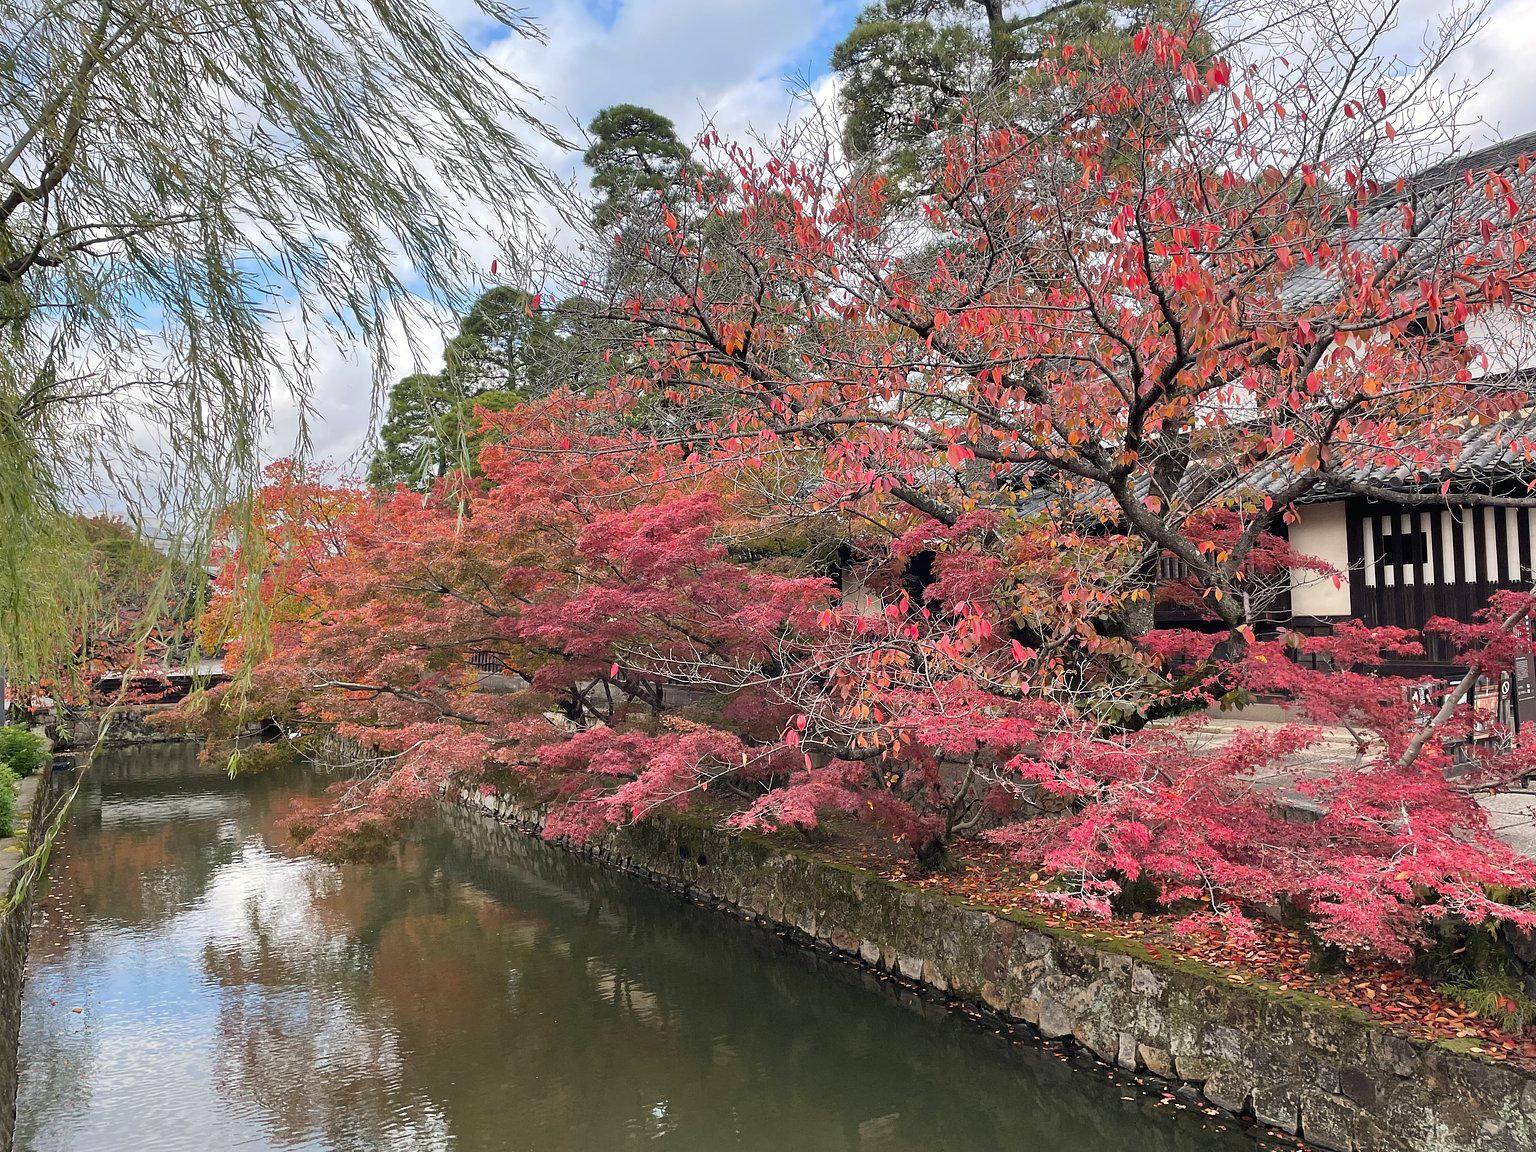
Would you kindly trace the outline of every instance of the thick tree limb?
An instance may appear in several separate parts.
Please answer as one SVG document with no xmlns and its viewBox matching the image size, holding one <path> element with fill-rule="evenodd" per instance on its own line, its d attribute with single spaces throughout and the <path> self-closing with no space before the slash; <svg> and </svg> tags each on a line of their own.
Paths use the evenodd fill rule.
<svg viewBox="0 0 1536 1152">
<path fill-rule="evenodd" d="M 1412 740 L 1398 761 L 1398 766 L 1406 768 L 1416 760 L 1423 748 L 1435 733 L 1450 717 L 1475 684 L 1480 674 L 1475 667 L 1470 669 L 1448 694 L 1437 713 Z M 1501 621 L 1501 629 L 1506 632 L 1511 631 L 1529 616 L 1536 603 L 1529 601 Z"/>
</svg>

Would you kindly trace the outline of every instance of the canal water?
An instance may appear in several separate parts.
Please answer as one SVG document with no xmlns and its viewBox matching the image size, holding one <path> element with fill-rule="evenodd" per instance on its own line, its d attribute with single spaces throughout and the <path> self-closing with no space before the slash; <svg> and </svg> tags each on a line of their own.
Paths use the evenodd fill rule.
<svg viewBox="0 0 1536 1152">
<path fill-rule="evenodd" d="M 380 867 L 332 866 L 293 853 L 277 824 L 309 777 L 285 772 L 232 782 L 181 745 L 156 745 L 113 753 L 89 776 L 52 869 L 35 928 L 25 993 L 17 1148 L 25 1152 L 207 1152 L 228 1149 L 357 1152 L 604 1152 L 608 1150 L 814 1152 L 1236 1152 L 1256 1145 L 1195 1106 L 1148 1094 L 1103 1068 L 1077 1067 L 1062 1052 L 1009 1040 L 874 977 L 546 846 L 491 829 L 466 813 L 445 818 Z"/>
</svg>

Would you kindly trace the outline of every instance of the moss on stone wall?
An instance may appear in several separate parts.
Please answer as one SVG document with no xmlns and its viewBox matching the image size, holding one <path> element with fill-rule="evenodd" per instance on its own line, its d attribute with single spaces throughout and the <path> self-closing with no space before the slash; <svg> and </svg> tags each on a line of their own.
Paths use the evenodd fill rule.
<svg viewBox="0 0 1536 1152">
<path fill-rule="evenodd" d="M 22 990 L 34 906 L 40 885 L 31 884 L 23 901 L 11 912 L 0 910 L 0 1148 L 7 1152 L 12 1148 L 16 1118 L 15 1111 L 19 1072 L 18 1053 Z M 17 827 L 15 836 L 0 845 L 4 855 L 0 868 L 0 889 L 8 900 L 18 880 L 19 865 L 35 849 L 57 793 L 57 774 L 46 766 L 23 781 L 19 799 L 28 818 L 25 827 Z"/>
</svg>

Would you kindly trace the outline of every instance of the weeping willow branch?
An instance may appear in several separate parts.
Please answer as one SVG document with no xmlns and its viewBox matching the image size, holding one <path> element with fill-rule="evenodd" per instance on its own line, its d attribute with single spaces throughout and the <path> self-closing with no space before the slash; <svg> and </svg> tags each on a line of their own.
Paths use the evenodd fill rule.
<svg viewBox="0 0 1536 1152">
<path fill-rule="evenodd" d="M 0 654 L 21 681 L 51 671 L 69 657 L 71 608 L 88 591 L 65 572 L 69 516 L 84 506 L 110 509 L 177 543 L 171 548 L 191 558 L 206 545 L 210 510 L 239 502 L 256 483 L 260 444 L 278 400 L 298 415 L 297 450 L 307 443 L 308 380 L 319 343 L 355 342 L 370 352 L 377 396 L 389 370 L 389 342 L 419 318 L 462 307 L 476 279 L 464 252 L 478 237 L 502 244 L 523 235 L 549 180 L 531 157 L 531 140 L 557 140 L 531 110 L 538 95 L 480 55 L 425 2 L 407 0 L 0 0 L 0 96 L 7 111 L 0 132 Z M 482 14 L 512 35 L 537 38 L 539 30 L 500 0 L 480 0 Z"/>
<path fill-rule="evenodd" d="M 560 141 L 531 111 L 538 95 L 480 55 L 423 0 L 0 0 L 0 410 L 0 663 L 19 684 L 77 673 L 96 587 L 80 511 L 106 509 L 154 538 L 173 561 L 196 567 L 210 546 L 215 510 L 242 506 L 259 481 L 260 445 L 278 401 L 298 416 L 296 454 L 305 449 L 313 348 L 341 340 L 370 353 L 375 401 L 390 374 L 389 343 L 420 317 L 463 308 L 476 279 L 465 251 L 478 240 L 517 241 L 550 182 L 531 156 L 532 140 Z M 16 890 L 23 895 L 51 851 L 79 782 L 52 816 Z M 482 16 L 512 35 L 538 39 L 539 30 L 501 0 L 478 0 Z M 147 603 L 136 661 L 165 598 Z M 226 518 L 218 531 L 237 535 L 246 529 Z"/>
</svg>

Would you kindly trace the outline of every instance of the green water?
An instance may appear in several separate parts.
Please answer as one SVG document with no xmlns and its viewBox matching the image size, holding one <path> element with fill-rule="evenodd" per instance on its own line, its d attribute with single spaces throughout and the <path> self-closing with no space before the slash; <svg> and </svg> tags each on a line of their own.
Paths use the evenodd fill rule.
<svg viewBox="0 0 1536 1152">
<path fill-rule="evenodd" d="M 36 926 L 25 995 L 18 1147 L 26 1152 L 113 1152 L 239 1149 L 566 1152 L 653 1148 L 660 1152 L 876 1150 L 883 1152 L 1212 1152 L 1254 1148 L 1251 1139 L 1099 1068 L 1073 1066 L 1061 1053 L 1007 1040 L 878 979 L 534 842 L 503 835 L 493 852 L 486 826 L 462 815 L 431 829 L 385 866 L 335 868 L 289 852 L 276 825 L 306 778 L 292 775 L 233 782 L 197 765 L 188 748 L 164 745 L 116 753 L 91 775 L 53 868 Z"/>
</svg>

